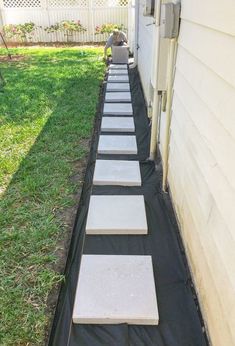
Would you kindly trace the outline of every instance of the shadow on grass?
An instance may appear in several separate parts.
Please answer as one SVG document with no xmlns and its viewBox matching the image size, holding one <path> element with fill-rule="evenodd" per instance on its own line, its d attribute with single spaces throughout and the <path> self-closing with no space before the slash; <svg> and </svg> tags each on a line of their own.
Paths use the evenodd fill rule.
<svg viewBox="0 0 235 346">
<path fill-rule="evenodd" d="M 35 142 L 26 156 L 21 162 L 1 200 L 0 225 L 1 229 L 0 242 L 0 252 L 1 274 L 0 282 L 1 292 L 1 326 L 0 343 L 8 345 L 15 344 L 33 344 L 37 345 L 43 342 L 45 327 L 48 323 L 48 317 L 45 313 L 49 294 L 62 278 L 61 273 L 64 262 L 64 245 L 69 238 L 68 231 L 69 217 L 65 220 L 62 214 L 66 208 L 72 208 L 76 202 L 73 194 L 77 193 L 82 183 L 83 172 L 89 147 L 89 139 L 91 134 L 98 95 L 99 84 L 103 76 L 104 67 L 102 63 L 84 60 L 84 64 L 80 65 L 71 72 L 65 73 L 67 68 L 62 61 L 58 62 L 56 71 L 43 60 L 39 68 L 34 70 L 34 63 L 30 64 L 28 73 L 24 69 L 17 73 L 17 65 L 13 70 L 12 74 L 6 69 L 9 80 L 6 91 L 1 98 L 12 99 L 13 95 L 18 95 L 20 100 L 13 98 L 14 102 L 5 102 L 1 120 L 10 128 L 18 129 L 22 137 L 22 128 L 26 125 L 27 129 L 35 127 L 38 131 Z M 28 145 L 27 138 L 23 137 L 23 141 Z M 20 137 L 16 139 L 21 146 Z M 44 112 L 47 106 L 49 111 Z M 32 131 L 29 136 L 36 133 Z"/>
</svg>

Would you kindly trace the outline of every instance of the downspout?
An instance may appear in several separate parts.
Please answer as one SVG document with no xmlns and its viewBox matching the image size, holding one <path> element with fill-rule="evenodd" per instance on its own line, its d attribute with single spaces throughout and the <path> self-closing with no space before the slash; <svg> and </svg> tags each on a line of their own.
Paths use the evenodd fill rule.
<svg viewBox="0 0 235 346">
<path fill-rule="evenodd" d="M 168 162 L 169 153 L 170 133 L 171 118 L 172 112 L 172 107 L 173 89 L 174 75 L 175 65 L 175 61 L 177 42 L 177 40 L 178 39 L 174 38 L 170 40 L 169 57 L 168 63 L 167 84 L 167 93 L 166 114 L 166 124 L 165 139 L 163 147 L 163 155 L 162 159 L 163 163 L 163 173 L 162 188 L 165 193 L 167 189 Z"/>
<path fill-rule="evenodd" d="M 134 47 L 134 63 L 129 66 L 131 69 L 136 67 L 138 63 L 138 47 L 139 29 L 139 0 L 135 0 L 135 30 Z"/>
<path fill-rule="evenodd" d="M 149 160 L 155 160 L 158 148 L 158 140 L 159 124 L 160 106 L 161 96 L 161 92 L 159 92 L 157 85 L 155 85 L 153 97 L 152 115 L 151 134 L 150 149 L 150 153 Z M 157 40 L 158 44 L 155 48 L 155 53 L 154 58 L 155 68 L 154 70 L 156 74 L 158 70 L 159 60 L 159 56 L 160 36 L 160 32 L 159 28 L 160 22 L 160 11 L 161 1 L 159 0 L 157 3 L 155 18 L 155 29 L 157 32 L 158 37 Z"/>
<path fill-rule="evenodd" d="M 149 160 L 155 161 L 153 160 L 155 160 L 158 148 L 158 141 L 159 119 L 160 109 L 161 93 L 155 87 L 154 92 L 153 100 L 152 113 L 151 133 L 150 149 L 150 153 Z"/>
</svg>

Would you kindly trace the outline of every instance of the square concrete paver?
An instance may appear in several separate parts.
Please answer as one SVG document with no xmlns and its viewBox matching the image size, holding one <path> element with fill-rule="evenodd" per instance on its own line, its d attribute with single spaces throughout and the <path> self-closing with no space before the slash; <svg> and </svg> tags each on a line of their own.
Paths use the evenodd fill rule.
<svg viewBox="0 0 235 346">
<path fill-rule="evenodd" d="M 108 78 L 108 82 L 111 83 L 121 83 L 119 82 L 125 83 L 129 83 L 129 76 L 127 75 L 109 75 Z"/>
<path fill-rule="evenodd" d="M 131 93 L 129 92 L 106 92 L 105 97 L 105 102 L 131 102 Z"/>
<path fill-rule="evenodd" d="M 98 153 L 101 154 L 131 154 L 136 155 L 137 153 L 137 148 L 136 137 L 133 135 L 130 136 L 126 135 L 100 135 L 98 147 Z"/>
<path fill-rule="evenodd" d="M 108 73 L 110 75 L 128 75 L 128 73 L 127 69 L 123 70 L 124 69 L 110 69 Z"/>
<path fill-rule="evenodd" d="M 158 309 L 153 271 L 152 260 L 151 256 L 106 255 L 82 255 L 79 277 L 77 287 L 73 313 L 73 322 L 80 324 L 116 324 L 125 323 L 139 325 L 157 325 L 159 321 Z"/>
<path fill-rule="evenodd" d="M 102 120 L 101 127 L 101 131 L 105 132 L 135 132 L 135 127 L 133 117 L 103 117 Z"/>
<path fill-rule="evenodd" d="M 103 114 L 106 115 L 133 115 L 133 111 L 132 104 L 130 103 L 104 103 Z"/>
<path fill-rule="evenodd" d="M 130 91 L 130 84 L 128 83 L 107 83 L 106 91 L 110 92 L 114 91 L 112 92 L 126 91 Z"/>
<path fill-rule="evenodd" d="M 86 228 L 86 234 L 125 234 L 147 234 L 147 224 L 145 206 L 143 196 L 126 196 L 122 195 L 102 196 L 96 196 L 92 195 L 90 199 Z"/>
<path fill-rule="evenodd" d="M 127 65 L 125 64 L 110 64 L 109 68 L 110 66 L 110 69 L 127 69 Z"/>
<path fill-rule="evenodd" d="M 93 183 L 95 185 L 109 185 L 130 186 L 141 186 L 141 177 L 139 163 L 138 161 L 111 160 L 96 160 L 95 168 L 94 172 Z"/>
</svg>

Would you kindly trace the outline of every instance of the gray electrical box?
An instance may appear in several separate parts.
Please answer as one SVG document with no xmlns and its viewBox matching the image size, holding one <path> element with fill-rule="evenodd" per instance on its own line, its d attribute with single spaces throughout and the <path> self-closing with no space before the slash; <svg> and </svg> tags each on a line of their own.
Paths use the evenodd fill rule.
<svg viewBox="0 0 235 346">
<path fill-rule="evenodd" d="M 178 36 L 179 27 L 180 11 L 180 3 L 166 3 L 161 5 L 160 27 L 160 34 L 161 38 L 174 38 Z"/>
</svg>

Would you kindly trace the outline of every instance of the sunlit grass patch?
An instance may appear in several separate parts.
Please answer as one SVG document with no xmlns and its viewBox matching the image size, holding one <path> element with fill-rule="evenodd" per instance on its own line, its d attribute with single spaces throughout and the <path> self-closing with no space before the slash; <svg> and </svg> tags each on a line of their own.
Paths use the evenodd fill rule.
<svg viewBox="0 0 235 346">
<path fill-rule="evenodd" d="M 92 131 L 100 84 L 103 78 L 104 66 L 101 57 L 102 49 L 69 48 L 63 49 L 11 49 L 12 54 L 24 55 L 25 60 L 1 63 L 1 67 L 6 83 L 3 93 L 0 93 L 0 190 L 1 194 L 0 211 L 0 345 L 43 345 L 45 329 L 48 325 L 49 316 L 47 312 L 48 296 L 63 278 L 58 263 L 58 252 L 62 241 L 68 239 L 66 224 L 61 216 L 64 210 L 74 205 L 74 193 L 78 191 L 82 183 L 82 179 L 69 179 L 77 172 L 78 162 L 84 162 L 89 149 L 88 143 Z M 0 49 L 0 56 L 5 50 Z"/>
</svg>

